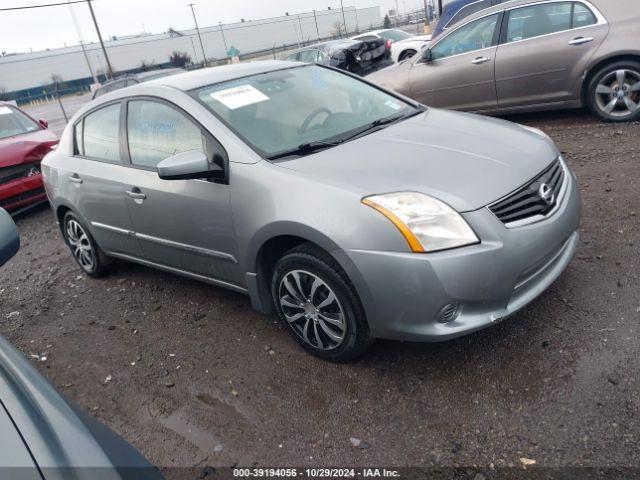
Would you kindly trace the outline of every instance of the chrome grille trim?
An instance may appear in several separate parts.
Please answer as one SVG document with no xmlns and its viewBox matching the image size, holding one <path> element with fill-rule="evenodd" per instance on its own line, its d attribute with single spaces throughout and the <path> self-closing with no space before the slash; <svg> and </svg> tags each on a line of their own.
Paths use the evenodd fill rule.
<svg viewBox="0 0 640 480">
<path fill-rule="evenodd" d="M 492 204 L 487 207 L 507 228 L 516 228 L 542 221 L 550 217 L 557 211 L 565 196 L 569 179 L 569 172 L 561 156 L 541 173 L 522 187 Z M 543 201 L 538 192 L 539 187 L 543 182 L 550 186 L 554 196 L 554 200 L 551 204 L 547 204 Z"/>
</svg>

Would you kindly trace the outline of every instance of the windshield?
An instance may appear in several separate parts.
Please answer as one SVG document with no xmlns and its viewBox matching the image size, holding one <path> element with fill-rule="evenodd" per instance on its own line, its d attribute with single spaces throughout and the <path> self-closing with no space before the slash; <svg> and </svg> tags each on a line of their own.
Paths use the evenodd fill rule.
<svg viewBox="0 0 640 480">
<path fill-rule="evenodd" d="M 295 149 L 303 144 L 313 142 L 337 142 L 346 140 L 357 130 L 382 119 L 411 115 L 420 111 L 412 105 L 352 77 L 323 67 L 308 65 L 254 75 L 202 88 L 195 91 L 195 96 L 242 138 L 263 156 L 270 157 L 279 153 Z"/>
<path fill-rule="evenodd" d="M 5 138 L 35 131 L 40 129 L 40 125 L 18 110 L 8 106 L 0 105 L 0 138 Z"/>
<path fill-rule="evenodd" d="M 379 32 L 379 36 L 386 40 L 390 40 L 394 42 L 397 41 L 405 40 L 413 36 L 401 30 L 387 30 L 385 31 Z"/>
</svg>

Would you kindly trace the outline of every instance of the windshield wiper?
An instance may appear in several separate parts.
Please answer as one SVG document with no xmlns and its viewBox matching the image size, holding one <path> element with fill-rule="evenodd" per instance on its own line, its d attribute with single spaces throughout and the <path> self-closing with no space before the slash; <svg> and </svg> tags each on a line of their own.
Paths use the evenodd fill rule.
<svg viewBox="0 0 640 480">
<path fill-rule="evenodd" d="M 315 141 L 303 143 L 294 148 L 277 153 L 266 157 L 267 159 L 272 160 L 278 159 L 294 155 L 300 155 L 310 153 L 339 145 L 342 141 L 333 142 L 323 141 Z"/>
<path fill-rule="evenodd" d="M 376 120 L 362 127 L 356 131 L 351 135 L 343 139 L 342 138 L 342 142 L 352 140 L 369 133 L 379 130 L 379 126 L 380 127 L 391 124 L 404 119 L 409 118 L 425 111 L 423 108 L 416 108 L 416 110 L 407 114 L 396 115 L 382 118 Z"/>
</svg>

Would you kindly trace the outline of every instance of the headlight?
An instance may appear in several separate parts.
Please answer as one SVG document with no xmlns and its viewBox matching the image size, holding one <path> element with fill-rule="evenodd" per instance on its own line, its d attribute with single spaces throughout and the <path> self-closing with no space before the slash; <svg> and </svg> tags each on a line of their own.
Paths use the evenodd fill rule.
<svg viewBox="0 0 640 480">
<path fill-rule="evenodd" d="M 444 203 L 434 198 L 424 194 L 413 192 L 402 192 L 371 196 L 361 199 L 363 203 L 375 209 L 387 217 L 400 231 L 407 241 L 413 252 L 422 253 L 454 248 L 472 244 L 480 242 L 478 238 L 461 215 Z"/>
</svg>

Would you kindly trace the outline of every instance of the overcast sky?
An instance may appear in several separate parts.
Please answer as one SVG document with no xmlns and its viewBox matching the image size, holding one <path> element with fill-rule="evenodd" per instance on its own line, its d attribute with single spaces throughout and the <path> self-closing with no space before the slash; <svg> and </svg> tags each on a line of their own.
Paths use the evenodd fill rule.
<svg viewBox="0 0 640 480">
<path fill-rule="evenodd" d="M 227 23 L 239 21 L 242 17 L 247 20 L 283 15 L 286 11 L 292 14 L 328 8 L 340 8 L 340 0 L 126 0 L 94 0 L 93 5 L 103 37 L 127 35 L 143 32 L 162 33 L 171 27 L 178 30 L 193 27 L 193 18 L 187 4 L 194 2 L 199 26 L 215 25 L 219 22 Z M 61 6 L 11 11 L 0 11 L 0 52 L 20 52 L 53 48 L 76 44 L 79 40 L 70 11 L 71 7 L 78 21 L 85 42 L 97 41 L 88 8 L 84 3 L 71 6 Z M 396 0 L 344 0 L 344 6 L 368 7 L 378 5 L 382 15 L 389 9 L 395 8 Z M 0 0 L 0 8 L 16 7 L 60 2 L 66 0 Z M 423 5 L 423 0 L 397 0 L 399 11 L 410 10 Z"/>
</svg>

